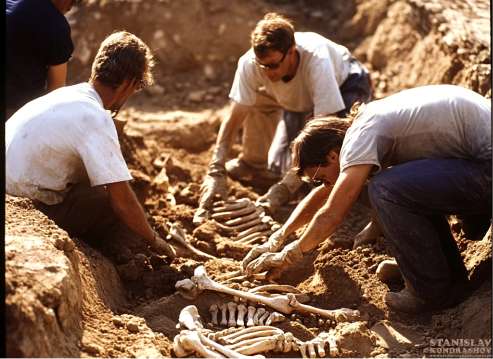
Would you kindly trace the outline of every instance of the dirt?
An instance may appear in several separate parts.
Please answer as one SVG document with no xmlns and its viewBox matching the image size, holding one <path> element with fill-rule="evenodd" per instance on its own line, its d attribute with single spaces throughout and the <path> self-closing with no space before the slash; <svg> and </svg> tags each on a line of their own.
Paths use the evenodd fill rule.
<svg viewBox="0 0 493 359">
<path fill-rule="evenodd" d="M 93 0 L 70 14 L 76 51 L 69 65 L 69 83 L 87 80 L 92 59 L 101 40 L 115 29 L 126 29 L 143 38 L 155 52 L 158 63 L 155 85 L 134 96 L 120 115 L 122 150 L 134 177 L 132 184 L 152 223 L 164 235 L 165 222 L 180 223 L 194 247 L 218 258 L 205 261 L 207 272 L 214 279 L 239 269 L 240 261 L 250 248 L 238 245 L 210 221 L 196 229 L 191 220 L 198 203 L 201 180 L 205 173 L 219 126 L 228 113 L 227 95 L 233 78 L 237 59 L 248 47 L 249 32 L 266 11 L 275 10 L 292 17 L 298 30 L 318 32 L 347 46 L 370 69 L 377 98 L 414 86 L 431 83 L 450 83 L 465 86 L 491 98 L 490 31 L 489 1 L 481 0 L 425 1 L 417 0 L 323 1 L 314 0 L 229 2 L 225 0 L 176 2 L 170 1 L 113 1 Z M 173 288 L 176 281 L 193 276 L 193 269 L 204 262 L 183 250 L 184 257 L 173 260 L 157 255 L 138 243 L 116 242 L 104 250 L 68 235 L 36 209 L 29 200 L 6 196 L 6 288 L 7 356 L 128 357 L 173 356 L 172 343 L 180 310 L 188 304 L 196 304 L 205 324 L 209 321 L 208 307 L 214 303 L 231 301 L 229 297 L 206 291 L 193 301 L 182 298 Z M 353 323 L 337 323 L 312 316 L 294 316 L 278 326 L 302 340 L 311 339 L 320 332 L 332 330 L 338 334 L 339 356 L 434 356 L 436 338 L 487 339 L 491 337 L 491 236 L 481 241 L 468 241 L 451 217 L 451 224 L 475 288 L 471 296 L 458 306 L 444 311 L 413 316 L 389 312 L 382 299 L 386 291 L 400 289 L 403 283 L 382 284 L 375 275 L 376 264 L 390 257 L 381 238 L 373 245 L 351 250 L 353 237 L 369 222 L 368 208 L 357 204 L 341 227 L 297 268 L 284 274 L 278 282 L 294 285 L 312 298 L 309 304 L 326 309 L 345 307 L 361 310 L 363 321 Z M 230 197 L 255 199 L 267 190 L 269 183 L 242 183 L 231 181 Z M 239 282 L 231 286 L 246 289 L 259 283 Z M 292 206 L 274 219 L 284 221 Z M 466 356 L 486 356 L 481 353 L 470 353 Z"/>
</svg>

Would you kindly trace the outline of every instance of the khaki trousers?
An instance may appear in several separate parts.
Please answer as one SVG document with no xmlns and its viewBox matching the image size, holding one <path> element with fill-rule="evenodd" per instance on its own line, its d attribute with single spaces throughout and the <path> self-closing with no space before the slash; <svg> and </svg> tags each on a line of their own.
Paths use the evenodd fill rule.
<svg viewBox="0 0 493 359">
<path fill-rule="evenodd" d="M 263 90 L 257 93 L 257 100 L 244 122 L 243 128 L 242 149 L 239 158 L 251 166 L 257 169 L 267 169 L 268 153 L 279 121 L 282 115 L 282 109 L 277 103 L 275 99 L 266 94 Z"/>
</svg>

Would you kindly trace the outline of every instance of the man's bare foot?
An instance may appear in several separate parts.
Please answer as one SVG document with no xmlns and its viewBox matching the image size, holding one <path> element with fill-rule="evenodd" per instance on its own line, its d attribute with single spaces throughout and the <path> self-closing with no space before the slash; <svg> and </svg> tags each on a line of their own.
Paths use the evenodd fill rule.
<svg viewBox="0 0 493 359">
<path fill-rule="evenodd" d="M 382 235 L 382 232 L 377 222 L 373 220 L 371 220 L 364 229 L 355 236 L 353 245 L 353 249 L 354 249 L 360 246 L 374 243 L 378 237 Z"/>
</svg>

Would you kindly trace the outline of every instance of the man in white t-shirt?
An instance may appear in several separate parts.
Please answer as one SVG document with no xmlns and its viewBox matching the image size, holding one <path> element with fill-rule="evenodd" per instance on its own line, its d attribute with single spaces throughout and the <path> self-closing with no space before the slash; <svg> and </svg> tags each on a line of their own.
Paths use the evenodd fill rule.
<svg viewBox="0 0 493 359">
<path fill-rule="evenodd" d="M 368 73 L 364 67 L 352 57 L 348 49 L 312 32 L 295 32 L 292 23 L 282 16 L 275 13 L 268 13 L 256 26 L 251 35 L 252 48 L 239 59 L 234 81 L 229 96 L 232 101 L 231 115 L 221 124 L 209 170 L 202 187 L 202 194 L 194 222 L 198 224 L 208 217 L 208 210 L 217 195 L 225 198 L 227 191 L 226 174 L 236 179 L 257 178 L 262 177 L 274 180 L 288 171 L 290 166 L 289 144 L 300 131 L 309 115 L 317 117 L 333 114 L 344 115 L 356 101 L 367 102 L 371 97 L 371 87 Z M 274 185 L 259 203 L 273 210 L 299 188 L 301 183 L 294 174 L 290 172 L 280 183 Z M 244 125 L 242 152 L 237 159 L 226 162 L 235 134 Z"/>
<path fill-rule="evenodd" d="M 245 271 L 254 273 L 270 270 L 273 276 L 302 260 L 303 254 L 314 249 L 324 239 L 331 235 L 342 221 L 368 181 L 368 195 L 384 234 L 386 243 L 396 259 L 405 283 L 405 289 L 397 293 L 387 293 L 385 300 L 389 307 L 397 311 L 418 312 L 422 310 L 443 308 L 457 304 L 467 293 L 468 285 L 467 273 L 446 217 L 455 213 L 481 224 L 482 237 L 491 223 L 491 102 L 478 94 L 462 87 L 447 85 L 432 85 L 406 90 L 363 106 L 354 119 L 321 118 L 309 122 L 295 140 L 293 148 L 293 162 L 298 174 L 323 183 L 306 197 L 279 231 L 265 244 L 254 248 L 245 258 L 243 264 Z M 300 239 L 282 247 L 288 235 L 308 223 Z"/>
<path fill-rule="evenodd" d="M 102 43 L 92 65 L 92 72 L 89 82 L 61 88 L 28 103 L 18 110 L 6 123 L 6 192 L 11 195 L 31 198 L 37 207 L 73 236 L 90 238 L 111 236 L 111 231 L 122 224 L 144 239 L 153 249 L 172 257 L 175 255 L 174 249 L 153 230 L 147 221 L 144 212 L 128 182 L 132 179 L 122 155 L 114 122 L 107 110 L 112 111 L 115 115 L 132 94 L 153 81 L 152 73 L 153 61 L 151 52 L 145 43 L 133 34 L 123 31 L 108 36 Z"/>
</svg>

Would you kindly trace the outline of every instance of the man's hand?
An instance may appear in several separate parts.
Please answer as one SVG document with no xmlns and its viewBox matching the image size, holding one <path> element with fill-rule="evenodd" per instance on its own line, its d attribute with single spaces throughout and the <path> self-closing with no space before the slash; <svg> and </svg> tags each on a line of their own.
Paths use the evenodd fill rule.
<svg viewBox="0 0 493 359">
<path fill-rule="evenodd" d="M 248 264 L 246 268 L 246 272 L 252 274 L 260 273 L 268 270 L 267 278 L 272 279 L 279 277 L 281 273 L 289 267 L 299 262 L 303 259 L 303 254 L 300 248 L 300 240 L 296 240 L 288 245 L 280 252 L 274 253 L 268 252 L 263 254 L 259 257 Z"/>
<path fill-rule="evenodd" d="M 154 250 L 160 254 L 163 254 L 172 259 L 176 258 L 176 252 L 174 248 L 156 233 L 154 240 L 151 246 Z"/>
<path fill-rule="evenodd" d="M 271 234 L 267 242 L 261 245 L 254 246 L 248 253 L 245 257 L 242 262 L 242 268 L 245 272 L 249 263 L 256 259 L 263 254 L 267 252 L 277 252 L 281 247 L 287 237 L 284 233 L 283 229 L 281 228 Z"/>
<path fill-rule="evenodd" d="M 222 199 L 226 199 L 227 195 L 227 180 L 225 174 L 214 174 L 212 175 L 208 174 L 205 178 L 202 184 L 201 189 L 201 196 L 199 202 L 199 207 L 196 212 L 193 220 L 194 224 L 201 224 L 208 216 L 208 212 L 212 206 L 213 203 L 216 196 L 220 197 Z"/>
</svg>

